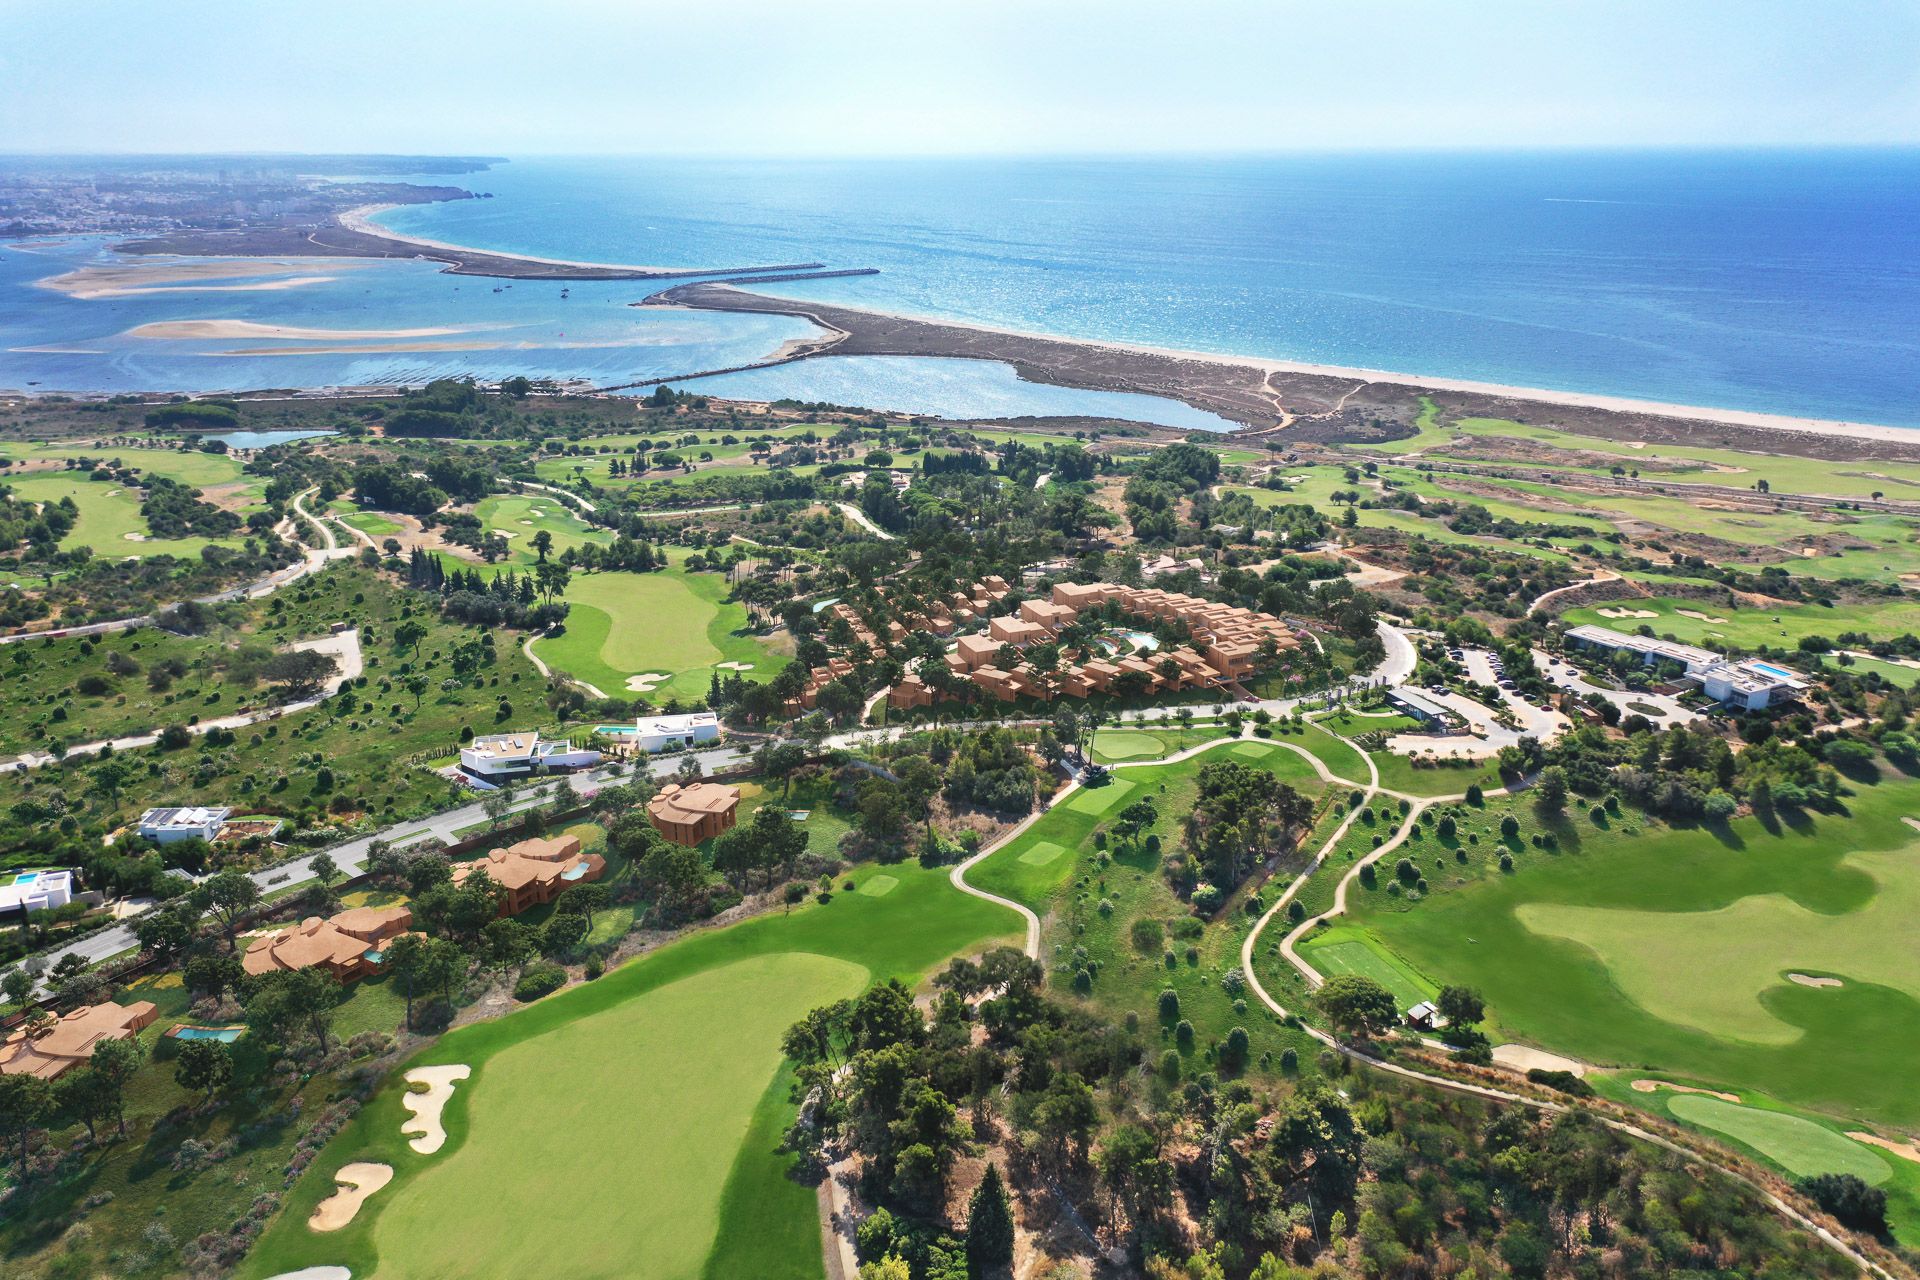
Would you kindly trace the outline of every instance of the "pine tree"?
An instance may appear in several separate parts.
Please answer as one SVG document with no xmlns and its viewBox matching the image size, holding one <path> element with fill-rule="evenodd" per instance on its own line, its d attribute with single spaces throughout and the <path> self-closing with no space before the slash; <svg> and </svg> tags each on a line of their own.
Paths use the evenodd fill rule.
<svg viewBox="0 0 1920 1280">
<path fill-rule="evenodd" d="M 976 1277 L 1011 1265 L 1014 1252 L 1014 1225 L 1006 1193 L 996 1165 L 989 1163 L 984 1177 L 971 1198 L 966 1231 L 966 1249 L 970 1269 Z"/>
</svg>

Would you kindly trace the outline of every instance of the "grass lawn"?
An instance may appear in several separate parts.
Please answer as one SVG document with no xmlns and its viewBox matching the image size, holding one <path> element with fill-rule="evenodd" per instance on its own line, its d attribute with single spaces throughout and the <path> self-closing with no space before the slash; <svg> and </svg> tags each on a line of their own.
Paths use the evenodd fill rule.
<svg viewBox="0 0 1920 1280">
<path fill-rule="evenodd" d="M 1130 761 L 1158 759 L 1226 734 L 1224 727 L 1213 725 L 1200 725 L 1183 730 L 1177 727 L 1156 727 L 1151 730 L 1131 728 L 1103 728 L 1096 733 L 1092 746 L 1092 755 L 1097 762 L 1109 764 Z"/>
<path fill-rule="evenodd" d="M 1372 979 L 1392 992 L 1403 1010 L 1424 1000 L 1432 1000 L 1438 993 L 1438 988 L 1405 965 L 1368 932 L 1334 926 L 1310 936 L 1301 945 L 1302 954 L 1322 975 L 1357 974 Z"/>
<path fill-rule="evenodd" d="M 1767 645 L 1779 648 L 1793 648 L 1803 636 L 1819 635 L 1830 638 L 1852 630 L 1879 638 L 1891 638 L 1920 629 L 1920 603 L 1907 598 L 1828 607 L 1813 603 L 1801 604 L 1782 603 L 1762 609 L 1727 608 L 1695 600 L 1656 598 L 1630 600 L 1617 605 L 1590 606 L 1568 610 L 1564 617 L 1569 625 L 1596 624 L 1631 633 L 1644 624 L 1661 636 L 1671 635 L 1685 643 L 1716 641 L 1747 650 Z M 1603 609 L 1634 611 L 1627 617 L 1605 617 Z M 1640 613 L 1654 613 L 1654 617 L 1635 616 Z"/>
<path fill-rule="evenodd" d="M 943 870 L 906 865 L 855 871 L 857 882 L 883 874 L 898 882 L 886 894 L 836 893 L 831 901 L 696 934 L 506 1017 L 465 1027 L 442 1038 L 412 1064 L 465 1063 L 474 1069 L 447 1106 L 448 1144 L 434 1156 L 416 1155 L 400 1138 L 402 1084 L 396 1076 L 321 1155 L 239 1273 L 258 1278 L 309 1265 L 341 1265 L 382 1278 L 527 1276 L 699 1278 L 708 1275 L 817 1277 L 820 1261 L 812 1191 L 785 1179 L 787 1160 L 772 1148 L 794 1111 L 779 1083 L 781 1031 L 801 1013 L 892 976 L 913 981 L 953 954 L 1012 937 L 1018 920 L 1004 908 L 954 892 Z M 397 1176 L 346 1230 L 319 1236 L 304 1225 L 314 1204 L 331 1192 L 331 1172 L 358 1158 L 391 1163 Z M 539 1188 L 539 1211 L 502 1213 L 502 1190 Z"/>
<path fill-rule="evenodd" d="M 1442 860 L 1427 875 L 1433 890 L 1418 903 L 1387 893 L 1389 876 L 1352 896 L 1353 920 L 1430 981 L 1472 984 L 1486 995 L 1495 1029 L 1595 1063 L 1621 1063 L 1767 1094 L 1847 1121 L 1911 1126 L 1920 1123 L 1920 1099 L 1908 1085 L 1911 1045 L 1920 1042 L 1920 966 L 1906 941 L 1920 892 L 1920 840 L 1902 819 L 1920 812 L 1920 781 L 1892 778 L 1858 787 L 1845 815 L 1797 817 L 1771 831 L 1756 819 L 1740 819 L 1722 829 L 1675 829 L 1628 814 L 1600 829 L 1582 815 L 1558 823 L 1559 852 L 1542 852 L 1523 838 L 1541 827 L 1530 805 L 1496 801 L 1462 819 L 1463 864 Z M 1510 875 L 1495 869 L 1497 816 L 1508 810 L 1521 817 L 1523 837 L 1510 843 L 1516 866 Z M 1789 981 L 1790 972 L 1841 978 L 1841 987 L 1813 987 Z M 1407 848 L 1418 863 L 1436 852 L 1431 834 Z"/>
<path fill-rule="evenodd" d="M 649 574 L 614 572 L 574 575 L 565 596 L 571 607 L 564 634 L 537 641 L 536 651 L 542 660 L 616 697 L 629 697 L 628 679 L 650 672 L 670 677 L 647 695 L 654 701 L 704 699 L 719 662 L 752 664 L 742 675 L 759 681 L 770 677 L 783 663 L 752 637 L 734 634 L 746 624 L 745 606 L 725 602 L 726 582 L 720 574 L 688 574 L 677 567 Z"/>
</svg>

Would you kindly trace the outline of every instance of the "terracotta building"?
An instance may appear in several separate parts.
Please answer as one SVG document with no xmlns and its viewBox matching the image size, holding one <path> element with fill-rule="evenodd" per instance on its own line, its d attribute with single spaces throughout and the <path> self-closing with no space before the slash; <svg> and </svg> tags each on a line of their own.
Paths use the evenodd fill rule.
<svg viewBox="0 0 1920 1280">
<path fill-rule="evenodd" d="M 696 845 L 735 826 L 740 793 L 738 788 L 714 783 L 696 782 L 689 784 L 668 784 L 648 802 L 649 820 L 668 840 L 687 846 Z"/>
<path fill-rule="evenodd" d="M 242 960 L 246 973 L 257 976 L 275 972 L 293 972 L 319 967 L 343 984 L 375 973 L 382 945 L 412 927 L 412 914 L 405 906 L 354 908 L 325 919 L 311 916 L 293 927 L 253 939 Z"/>
<path fill-rule="evenodd" d="M 77 1009 L 54 1021 L 47 1030 L 32 1036 L 23 1027 L 0 1042 L 0 1075 L 29 1075 L 50 1081 L 89 1061 L 95 1047 L 104 1041 L 130 1039 L 157 1018 L 157 1007 L 151 1002 L 143 1001 L 125 1005 L 109 1002 Z"/>
</svg>

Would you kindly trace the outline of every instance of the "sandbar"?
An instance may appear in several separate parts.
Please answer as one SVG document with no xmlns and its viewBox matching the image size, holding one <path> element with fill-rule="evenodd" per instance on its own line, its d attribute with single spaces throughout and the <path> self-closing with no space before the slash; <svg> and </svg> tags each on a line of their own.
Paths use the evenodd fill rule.
<svg viewBox="0 0 1920 1280">
<path fill-rule="evenodd" d="M 336 219 L 341 226 L 353 232 L 445 252 L 466 255 L 489 255 L 490 251 L 480 250 L 447 242 L 399 233 L 373 221 L 376 215 L 402 206 L 390 203 L 357 207 L 337 214 Z M 628 272 L 661 275 L 684 273 L 685 269 L 560 259 L 518 253 L 493 255 L 517 261 L 579 270 Z"/>
<path fill-rule="evenodd" d="M 145 339 L 223 339 L 272 338 L 306 341 L 335 341 L 424 338 L 469 332 L 471 327 L 465 326 L 357 330 L 311 328 L 226 319 L 182 319 L 148 322 L 126 331 L 126 336 Z"/>
<path fill-rule="evenodd" d="M 370 264 L 339 260 L 293 259 L 257 259 L 249 260 L 183 260 L 85 266 L 33 282 L 37 286 L 85 301 L 168 292 L 274 290 L 292 288 L 333 279 L 333 274 L 299 274 L 363 269 Z M 248 281 L 240 284 L 220 284 L 212 282 L 238 279 Z M 279 275 L 280 279 L 256 280 L 254 278 Z"/>
</svg>

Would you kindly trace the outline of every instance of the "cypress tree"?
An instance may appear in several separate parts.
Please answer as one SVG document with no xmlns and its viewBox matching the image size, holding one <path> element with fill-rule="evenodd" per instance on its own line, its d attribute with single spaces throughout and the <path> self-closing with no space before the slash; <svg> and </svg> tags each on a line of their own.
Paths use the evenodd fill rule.
<svg viewBox="0 0 1920 1280">
<path fill-rule="evenodd" d="M 966 1231 L 966 1249 L 970 1269 L 975 1277 L 1012 1264 L 1014 1249 L 1014 1224 L 1005 1190 L 996 1166 L 989 1163 L 984 1177 L 971 1198 Z"/>
</svg>

